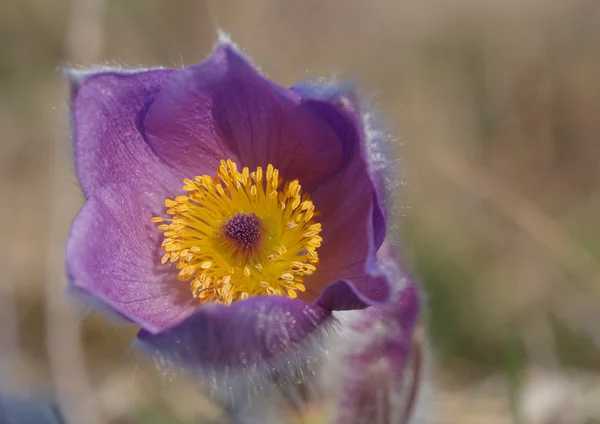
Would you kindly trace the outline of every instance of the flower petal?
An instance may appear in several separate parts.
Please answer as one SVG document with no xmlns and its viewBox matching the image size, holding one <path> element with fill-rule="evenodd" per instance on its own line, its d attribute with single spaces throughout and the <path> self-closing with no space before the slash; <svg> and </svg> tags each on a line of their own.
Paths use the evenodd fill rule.
<svg viewBox="0 0 600 424">
<path fill-rule="evenodd" d="M 330 222 L 330 231 L 337 232 L 346 226 L 355 222 L 352 216 L 357 210 L 367 211 L 372 201 L 374 206 L 372 215 L 373 241 L 377 249 L 383 242 L 386 229 L 386 213 L 383 200 L 384 195 L 380 187 L 379 176 L 370 169 L 366 146 L 369 140 L 361 121 L 361 117 L 356 105 L 352 103 L 349 97 L 340 97 L 336 99 L 306 99 L 305 104 L 328 123 L 344 146 L 344 159 L 343 164 L 331 179 L 323 183 L 312 194 L 313 199 L 322 212 Z"/>
<path fill-rule="evenodd" d="M 383 293 L 387 292 L 385 279 L 376 278 L 375 255 L 382 243 L 386 232 L 386 216 L 376 174 L 370 170 L 365 146 L 367 142 L 360 116 L 356 107 L 345 92 L 325 93 L 314 88 L 306 87 L 301 89 L 297 87 L 293 89 L 305 97 L 304 104 L 325 120 L 344 146 L 344 157 L 343 164 L 332 178 L 324 182 L 311 194 L 316 207 L 321 213 L 319 219 L 324 227 L 322 231 L 323 243 L 319 250 L 319 254 L 321 261 L 317 273 L 306 280 L 306 287 L 317 292 L 332 280 L 343 279 L 354 285 L 366 298 L 376 295 L 372 302 L 381 301 Z M 341 304 L 334 309 L 347 309 L 347 305 Z"/>
<path fill-rule="evenodd" d="M 143 347 L 185 366 L 202 369 L 227 371 L 234 369 L 260 367 L 288 352 L 297 352 L 298 345 L 302 342 L 330 317 L 330 312 L 302 301 L 281 296 L 258 296 L 226 306 L 218 305 L 204 305 L 186 320 L 172 329 L 156 334 L 141 329 L 138 337 Z"/>
<path fill-rule="evenodd" d="M 246 166 L 252 169 L 272 163 L 286 180 L 299 178 L 304 190 L 310 191 L 320 183 L 335 174 L 343 159 L 343 145 L 326 122 L 313 110 L 304 106 L 298 95 L 265 79 L 230 43 L 221 43 L 206 62 L 183 69 L 173 74 L 148 110 L 145 121 L 146 136 L 153 148 L 161 158 L 190 177 L 203 174 L 214 175 L 220 159 L 232 159 L 240 166 Z"/>
<path fill-rule="evenodd" d="M 140 130 L 144 115 L 165 81 L 174 71 L 163 69 L 133 72 L 129 71 L 106 71 L 94 74 L 70 73 L 73 99 L 72 104 L 74 139 L 77 172 L 81 186 L 86 196 L 90 196 L 97 188 L 107 184 L 125 183 L 134 185 L 148 179 L 155 181 L 172 189 L 179 189 L 183 177 L 157 158 L 145 141 Z"/>
<path fill-rule="evenodd" d="M 322 307 L 327 310 L 340 311 L 363 309 L 372 306 L 381 304 L 388 300 L 391 291 L 389 282 L 384 275 L 367 275 L 351 280 L 338 280 L 326 286 L 320 294 L 314 304 Z"/>
<path fill-rule="evenodd" d="M 98 188 L 85 204 L 73 223 L 67 246 L 66 257 L 68 273 L 75 288 L 81 290 L 105 303 L 121 314 L 152 332 L 167 328 L 184 319 L 198 307 L 198 301 L 192 297 L 188 285 L 177 280 L 177 271 L 174 266 L 165 266 L 160 263 L 161 252 L 160 247 L 162 236 L 150 219 L 162 206 L 160 195 L 153 195 L 150 187 L 144 185 L 142 192 L 136 187 L 121 185 Z"/>
<path fill-rule="evenodd" d="M 306 279 L 307 291 L 312 289 L 321 282 L 328 284 L 322 291 L 316 303 L 331 310 L 344 310 L 359 309 L 383 303 L 387 301 L 392 292 L 392 284 L 381 268 L 376 256 L 376 250 L 373 242 L 372 213 L 362 213 L 354 216 L 354 228 L 347 228 L 323 243 L 320 250 L 323 259 L 319 266 L 318 272 Z"/>
</svg>

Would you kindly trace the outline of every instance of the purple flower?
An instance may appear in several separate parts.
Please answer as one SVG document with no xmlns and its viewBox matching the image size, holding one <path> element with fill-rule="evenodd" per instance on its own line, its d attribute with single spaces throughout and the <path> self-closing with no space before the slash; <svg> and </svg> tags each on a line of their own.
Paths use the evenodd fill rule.
<svg viewBox="0 0 600 424">
<path fill-rule="evenodd" d="M 337 395 L 337 403 L 333 422 L 343 424 L 380 423 L 399 424 L 408 423 L 413 414 L 418 394 L 423 362 L 421 341 L 414 336 L 420 310 L 420 294 L 417 286 L 399 268 L 394 260 L 386 257 L 393 251 L 385 246 L 380 253 L 380 261 L 385 262 L 388 275 L 402 287 L 386 304 L 369 308 L 345 320 L 347 334 L 341 335 L 345 342 L 335 357 L 337 377 L 338 386 L 334 391 Z"/>
<path fill-rule="evenodd" d="M 288 89 L 266 80 L 229 41 L 221 41 L 206 62 L 181 69 L 119 70 L 71 73 L 72 105 L 76 166 L 86 203 L 74 221 L 67 247 L 67 266 L 73 289 L 95 299 L 141 327 L 138 338 L 144 347 L 176 362 L 222 373 L 277 367 L 292 357 L 308 360 L 304 347 L 324 337 L 335 320 L 331 311 L 384 307 L 400 287 L 381 268 L 376 255 L 386 236 L 386 216 L 382 193 L 384 181 L 378 165 L 385 158 L 371 154 L 375 136 L 368 132 L 351 91 L 331 85 L 300 85 Z"/>
</svg>

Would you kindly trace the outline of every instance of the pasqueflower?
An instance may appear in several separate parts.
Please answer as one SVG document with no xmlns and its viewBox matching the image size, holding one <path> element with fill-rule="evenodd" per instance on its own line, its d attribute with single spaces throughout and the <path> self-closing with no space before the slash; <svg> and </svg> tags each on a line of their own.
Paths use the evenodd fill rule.
<svg viewBox="0 0 600 424">
<path fill-rule="evenodd" d="M 222 39 L 206 62 L 179 69 L 102 70 L 70 73 L 72 85 L 72 115 L 77 175 L 87 201 L 73 223 L 67 247 L 67 266 L 72 288 L 95 299 L 141 327 L 137 337 L 142 344 L 182 363 L 223 372 L 253 370 L 296 356 L 308 339 L 324 336 L 323 328 L 335 321 L 331 311 L 363 309 L 386 304 L 400 288 L 381 268 L 376 255 L 386 236 L 386 213 L 383 196 L 384 184 L 379 167 L 387 158 L 372 155 L 373 134 L 369 134 L 351 89 L 324 84 L 302 84 L 287 89 L 266 79 L 232 43 Z"/>
</svg>

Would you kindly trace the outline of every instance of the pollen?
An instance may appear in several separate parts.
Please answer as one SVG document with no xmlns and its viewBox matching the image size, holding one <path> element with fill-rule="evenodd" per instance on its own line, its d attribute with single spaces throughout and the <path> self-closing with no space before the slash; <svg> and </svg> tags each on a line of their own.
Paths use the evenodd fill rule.
<svg viewBox="0 0 600 424">
<path fill-rule="evenodd" d="M 277 169 L 270 164 L 265 169 L 258 167 L 252 173 L 246 166 L 240 172 L 232 160 L 222 160 L 215 177 L 205 175 L 183 180 L 183 189 L 187 194 L 165 200 L 166 217 L 155 217 L 151 219 L 164 234 L 162 245 L 164 252 L 160 261 L 165 266 L 174 266 L 179 270 L 178 279 L 189 284 L 192 295 L 200 301 L 227 304 L 259 295 L 280 295 L 296 298 L 299 292 L 305 292 L 304 278 L 315 273 L 319 262 L 317 251 L 321 244 L 321 225 L 313 219 L 318 215 L 308 193 L 303 193 L 299 180 L 284 182 Z"/>
</svg>

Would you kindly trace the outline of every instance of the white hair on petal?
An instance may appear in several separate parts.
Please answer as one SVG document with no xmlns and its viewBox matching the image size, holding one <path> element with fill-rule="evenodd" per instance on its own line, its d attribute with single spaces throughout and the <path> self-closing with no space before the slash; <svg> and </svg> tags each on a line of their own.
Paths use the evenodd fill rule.
<svg viewBox="0 0 600 424">
<path fill-rule="evenodd" d="M 339 331 L 339 322 L 332 317 L 317 328 L 297 346 L 290 347 L 286 352 L 266 360 L 241 367 L 230 367 L 214 368 L 207 364 L 185 365 L 176 357 L 163 354 L 160 350 L 138 341 L 134 342 L 134 347 L 150 356 L 165 378 L 178 375 L 195 376 L 212 398 L 226 410 L 234 414 L 256 410 L 260 412 L 261 408 L 256 408 L 261 399 L 277 400 L 284 403 L 284 395 L 290 402 L 290 397 L 303 397 L 298 393 L 293 392 L 300 386 L 307 385 L 313 390 L 312 382 L 315 378 L 324 358 L 329 352 L 329 342 Z"/>
<path fill-rule="evenodd" d="M 397 231 L 389 231 L 398 229 L 398 220 L 402 217 L 405 206 L 398 203 L 396 198 L 399 194 L 399 189 L 406 184 L 406 165 L 402 157 L 399 153 L 399 149 L 402 145 L 398 138 L 391 134 L 388 130 L 387 118 L 381 106 L 371 98 L 363 96 L 359 105 L 365 137 L 366 153 L 370 168 L 381 178 L 385 192 L 386 206 L 388 211 L 388 234 L 386 239 L 393 245 L 398 245 Z"/>
<path fill-rule="evenodd" d="M 108 73 L 113 74 L 119 74 L 128 75 L 146 72 L 156 70 L 162 70 L 167 68 L 161 67 L 128 67 L 112 64 L 100 64 L 86 67 L 82 66 L 64 67 L 62 69 L 62 73 L 69 83 L 74 86 L 79 86 L 87 79 L 96 75 Z"/>
<path fill-rule="evenodd" d="M 218 36 L 217 40 L 213 47 L 213 51 L 222 46 L 227 46 L 234 51 L 246 61 L 258 72 L 264 77 L 266 78 L 266 73 L 262 70 L 260 66 L 258 65 L 248 56 L 245 53 L 232 39 L 230 35 L 221 28 L 217 29 Z"/>
<path fill-rule="evenodd" d="M 229 44 L 237 49 L 237 48 L 236 44 L 232 41 L 231 37 L 225 30 L 221 28 L 217 28 L 218 39 L 217 40 L 217 45 L 225 44 Z"/>
<path fill-rule="evenodd" d="M 135 67 L 122 64 L 117 62 L 111 63 L 103 63 L 86 66 L 66 64 L 60 68 L 62 73 L 68 82 L 74 85 L 79 85 L 89 78 L 95 75 L 104 73 L 129 74 L 141 73 L 154 70 L 169 69 L 161 66 L 152 66 L 150 67 L 139 65 Z M 220 46 L 226 45 L 239 54 L 246 60 L 251 63 L 251 60 L 243 52 L 239 47 L 223 29 L 217 29 L 218 37 L 213 47 L 213 51 Z M 212 55 L 212 50 L 208 57 Z"/>
</svg>

